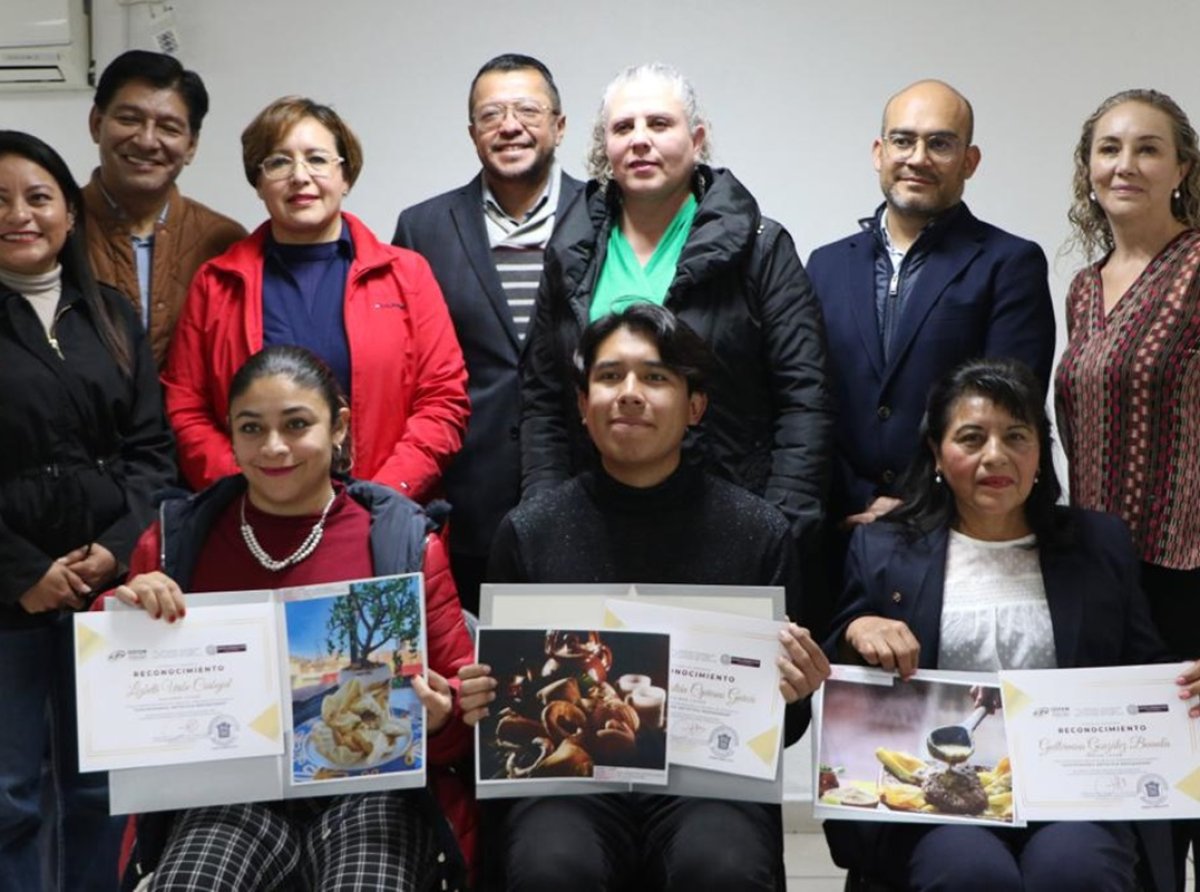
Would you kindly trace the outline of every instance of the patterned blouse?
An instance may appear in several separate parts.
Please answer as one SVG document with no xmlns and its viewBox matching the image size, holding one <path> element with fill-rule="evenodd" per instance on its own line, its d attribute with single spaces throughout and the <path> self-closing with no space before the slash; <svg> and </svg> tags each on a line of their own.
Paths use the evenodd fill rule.
<svg viewBox="0 0 1200 892">
<path fill-rule="evenodd" d="M 1055 377 L 1057 418 L 1069 464 L 1070 496 L 1076 506 L 1118 514 L 1128 525 L 1142 560 L 1173 569 L 1200 568 L 1200 230 L 1186 230 L 1164 247 L 1105 317 L 1100 271 L 1104 261 L 1085 268 L 1075 276 L 1067 297 L 1068 343 Z"/>
</svg>

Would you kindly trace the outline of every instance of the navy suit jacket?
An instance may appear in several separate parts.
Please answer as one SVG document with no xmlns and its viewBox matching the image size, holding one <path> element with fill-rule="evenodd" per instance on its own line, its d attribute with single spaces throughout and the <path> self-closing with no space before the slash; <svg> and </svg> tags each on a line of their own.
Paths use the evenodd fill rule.
<svg viewBox="0 0 1200 892">
<path fill-rule="evenodd" d="M 1067 668 L 1146 664 L 1168 659 L 1168 653 L 1152 621 L 1140 583 L 1140 566 L 1126 525 L 1115 516 L 1073 508 L 1056 508 L 1073 533 L 1070 545 L 1039 548 L 1039 557 L 1053 629 L 1058 666 Z M 910 543 L 899 525 L 881 521 L 856 528 L 851 538 L 843 594 L 838 605 L 830 643 L 840 642 L 849 623 L 859 616 L 876 615 L 906 622 L 921 645 L 920 668 L 937 668 L 948 532 L 944 527 Z"/>
<path fill-rule="evenodd" d="M 888 363 L 884 362 L 876 308 L 878 252 L 885 250 L 874 227 L 815 250 L 806 265 L 824 314 L 834 392 L 838 402 L 835 467 L 829 516 L 835 520 L 863 510 L 878 494 L 893 494 L 893 484 L 919 448 L 918 428 L 931 384 L 964 361 L 981 356 L 1012 358 L 1028 364 L 1047 388 L 1055 345 L 1055 322 L 1044 253 L 1037 245 L 978 220 L 962 204 L 936 238 L 925 259 L 898 324 Z"/>
<path fill-rule="evenodd" d="M 522 349 L 493 259 L 483 217 L 481 173 L 463 187 L 426 200 L 401 212 L 392 244 L 417 251 L 429 262 L 445 298 L 467 366 L 471 414 L 463 446 L 443 477 L 453 508 L 450 545 L 452 552 L 487 557 L 493 535 L 501 519 L 520 499 L 519 402 L 518 366 Z M 583 183 L 563 173 L 557 210 L 558 221 L 581 191 Z"/>
<path fill-rule="evenodd" d="M 1039 548 L 1039 556 L 1053 630 L 1058 665 L 1063 668 L 1133 665 L 1161 662 L 1170 657 L 1153 623 L 1140 584 L 1140 566 L 1126 525 L 1115 516 L 1072 508 L 1059 508 L 1060 516 L 1068 521 L 1074 534 L 1070 545 Z M 843 640 L 847 626 L 859 616 L 876 615 L 906 622 L 920 644 L 919 668 L 937 669 L 948 532 L 944 527 L 910 543 L 899 525 L 881 521 L 854 529 L 846 564 L 845 587 L 826 647 L 832 658 L 850 650 Z M 1156 887 L 1162 891 L 1172 888 L 1169 826 L 1161 822 L 1135 822 Z M 863 850 L 869 831 L 826 832 L 837 863 L 869 869 L 870 858 Z"/>
</svg>

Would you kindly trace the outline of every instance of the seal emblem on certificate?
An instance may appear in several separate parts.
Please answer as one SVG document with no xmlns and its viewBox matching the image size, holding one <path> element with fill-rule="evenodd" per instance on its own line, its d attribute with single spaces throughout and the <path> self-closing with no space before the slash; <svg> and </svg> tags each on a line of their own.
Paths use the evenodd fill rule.
<svg viewBox="0 0 1200 892">
<path fill-rule="evenodd" d="M 738 734 L 733 728 L 726 725 L 720 725 L 712 731 L 709 737 L 709 750 L 715 758 L 726 760 L 732 759 L 737 751 L 739 744 Z"/>
<path fill-rule="evenodd" d="M 209 724 L 208 733 L 209 739 L 218 746 L 233 746 L 237 741 L 239 728 L 237 720 L 231 716 L 222 714 L 213 718 Z"/>
</svg>

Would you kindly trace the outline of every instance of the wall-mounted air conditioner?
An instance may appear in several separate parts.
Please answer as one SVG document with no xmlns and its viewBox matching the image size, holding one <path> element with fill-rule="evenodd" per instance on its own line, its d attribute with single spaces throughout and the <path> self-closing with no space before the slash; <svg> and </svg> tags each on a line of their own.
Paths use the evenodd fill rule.
<svg viewBox="0 0 1200 892">
<path fill-rule="evenodd" d="M 92 80 L 91 61 L 89 0 L 0 0 L 0 90 L 87 89 Z"/>
</svg>

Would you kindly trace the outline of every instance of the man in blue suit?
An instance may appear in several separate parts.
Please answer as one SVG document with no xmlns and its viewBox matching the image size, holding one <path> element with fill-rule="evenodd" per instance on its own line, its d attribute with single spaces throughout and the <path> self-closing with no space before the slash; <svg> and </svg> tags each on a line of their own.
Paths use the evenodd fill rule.
<svg viewBox="0 0 1200 892">
<path fill-rule="evenodd" d="M 452 509 L 450 532 L 451 565 L 464 607 L 475 611 L 492 536 L 504 515 L 518 503 L 520 482 L 518 364 L 540 277 L 544 249 L 556 223 L 583 185 L 560 171 L 554 155 L 567 123 L 552 75 L 543 63 L 529 56 L 506 54 L 490 60 L 476 74 L 469 93 L 469 131 L 483 170 L 466 185 L 408 208 L 400 214 L 393 244 L 418 251 L 429 261 L 447 302 L 468 369 L 471 416 L 464 444 L 444 478 Z"/>
<path fill-rule="evenodd" d="M 1039 246 L 976 219 L 961 200 L 965 182 L 976 172 L 982 154 L 973 143 L 973 111 L 967 99 L 944 82 L 920 81 L 891 97 L 885 108 L 881 133 L 874 141 L 873 155 L 885 201 L 872 216 L 860 221 L 860 232 L 815 250 L 806 267 L 824 310 L 832 375 L 839 409 L 834 480 L 828 516 L 844 528 L 872 521 L 896 505 L 894 484 L 919 447 L 917 432 L 930 384 L 967 359 L 980 356 L 1015 358 L 1029 365 L 1047 387 L 1055 344 L 1055 324 L 1044 255 Z"/>
</svg>

